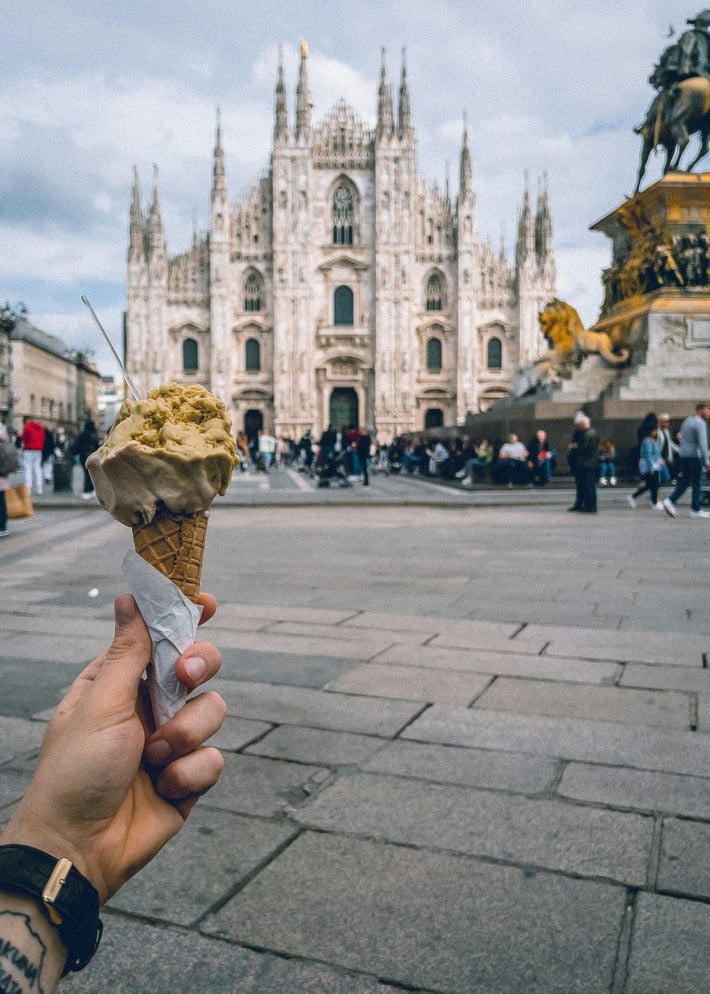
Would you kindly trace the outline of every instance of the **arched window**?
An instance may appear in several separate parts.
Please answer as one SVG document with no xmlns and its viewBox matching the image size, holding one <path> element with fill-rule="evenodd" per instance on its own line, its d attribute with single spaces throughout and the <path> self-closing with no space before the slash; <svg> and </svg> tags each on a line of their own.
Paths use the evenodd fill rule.
<svg viewBox="0 0 710 994">
<path fill-rule="evenodd" d="M 198 344 L 196 340 L 192 338 L 185 338 L 182 344 L 182 363 L 184 372 L 197 372 L 199 367 L 198 358 Z"/>
<path fill-rule="evenodd" d="M 245 344 L 245 367 L 247 372 L 259 372 L 261 369 L 261 349 L 259 341 L 253 338 L 249 338 Z"/>
<path fill-rule="evenodd" d="M 332 239 L 334 245 L 352 245 L 354 240 L 355 205 L 352 189 L 346 184 L 342 183 L 335 190 L 332 203 Z"/>
<path fill-rule="evenodd" d="M 487 366 L 489 370 L 498 370 L 502 369 L 502 343 L 500 339 L 496 337 L 492 337 L 489 341 L 487 347 Z"/>
<path fill-rule="evenodd" d="M 352 326 L 354 323 L 354 296 L 351 288 L 343 285 L 336 288 L 334 295 L 334 325 L 347 325 Z"/>
<path fill-rule="evenodd" d="M 248 312 L 257 312 L 261 310 L 261 302 L 263 291 L 263 285 L 261 279 L 258 274 L 254 272 L 250 272 L 246 277 L 243 284 L 244 296 L 244 310 Z"/>
<path fill-rule="evenodd" d="M 431 372 L 439 372 L 442 367 L 442 344 L 440 339 L 433 337 L 427 340 L 426 357 L 427 370 Z"/>
<path fill-rule="evenodd" d="M 439 276 L 434 272 L 428 279 L 426 287 L 426 311 L 442 311 L 443 292 L 442 282 Z"/>
</svg>

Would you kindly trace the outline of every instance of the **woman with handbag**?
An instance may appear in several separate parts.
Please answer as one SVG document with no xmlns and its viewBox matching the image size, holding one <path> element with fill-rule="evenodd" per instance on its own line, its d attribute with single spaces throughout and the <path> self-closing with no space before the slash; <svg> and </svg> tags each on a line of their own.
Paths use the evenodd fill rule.
<svg viewBox="0 0 710 994">
<path fill-rule="evenodd" d="M 0 422 L 0 537 L 8 536 L 7 522 L 8 518 L 7 513 L 6 491 L 10 488 L 9 475 L 19 467 L 19 458 L 17 448 L 10 442 L 6 426 Z"/>
</svg>

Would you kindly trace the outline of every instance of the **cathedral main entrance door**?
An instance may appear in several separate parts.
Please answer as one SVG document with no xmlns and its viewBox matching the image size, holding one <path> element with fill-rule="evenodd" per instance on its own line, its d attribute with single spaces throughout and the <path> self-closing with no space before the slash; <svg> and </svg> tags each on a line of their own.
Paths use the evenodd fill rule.
<svg viewBox="0 0 710 994">
<path fill-rule="evenodd" d="M 329 409 L 329 422 L 337 428 L 354 426 L 359 427 L 359 405 L 356 391 L 352 388 L 336 387 L 331 391 Z"/>
<path fill-rule="evenodd" d="M 250 441 L 257 436 L 259 431 L 263 429 L 263 413 L 257 409 L 251 409 L 245 412 L 244 421 L 244 431 Z"/>
</svg>

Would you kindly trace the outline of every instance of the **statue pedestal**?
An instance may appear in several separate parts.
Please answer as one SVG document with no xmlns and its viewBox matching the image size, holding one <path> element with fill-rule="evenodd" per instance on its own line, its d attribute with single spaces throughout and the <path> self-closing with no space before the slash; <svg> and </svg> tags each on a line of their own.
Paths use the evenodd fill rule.
<svg viewBox="0 0 710 994">
<path fill-rule="evenodd" d="M 674 430 L 699 401 L 710 399 L 710 174 L 673 173 L 646 189 L 591 226 L 612 239 L 612 262 L 602 276 L 605 298 L 598 322 L 588 330 L 607 334 L 616 350 L 630 349 L 629 363 L 620 367 L 608 366 L 600 356 L 589 354 L 567 378 L 519 398 L 498 404 L 485 413 L 469 417 L 465 429 L 475 438 L 487 436 L 499 442 L 512 430 L 525 440 L 539 427 L 546 427 L 558 449 L 569 436 L 574 412 L 583 406 L 602 437 L 609 436 L 616 444 L 619 470 L 636 478 L 636 428 L 648 412 L 669 412 Z"/>
<path fill-rule="evenodd" d="M 685 406 L 704 398 L 710 383 L 710 173 L 697 174 L 671 173 L 590 227 L 607 235 L 612 240 L 612 265 L 604 272 L 605 300 L 594 330 L 606 332 L 614 342 L 632 349 L 630 364 L 616 375 L 599 399 L 618 410 L 620 402 L 647 402 L 649 411 L 683 401 Z"/>
</svg>

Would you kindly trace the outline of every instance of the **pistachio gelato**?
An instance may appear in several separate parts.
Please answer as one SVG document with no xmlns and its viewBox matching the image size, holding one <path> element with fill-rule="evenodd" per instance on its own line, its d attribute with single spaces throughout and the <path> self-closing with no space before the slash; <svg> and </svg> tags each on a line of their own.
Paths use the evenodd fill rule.
<svg viewBox="0 0 710 994">
<path fill-rule="evenodd" d="M 87 461 L 87 468 L 93 480 L 100 503 L 115 519 L 128 526 L 147 525 L 166 510 L 178 515 L 193 515 L 208 509 L 217 494 L 224 495 L 229 484 L 233 467 L 238 461 L 230 424 L 223 403 L 201 386 L 169 383 L 150 392 L 145 400 L 124 402 L 105 442 Z"/>
</svg>

